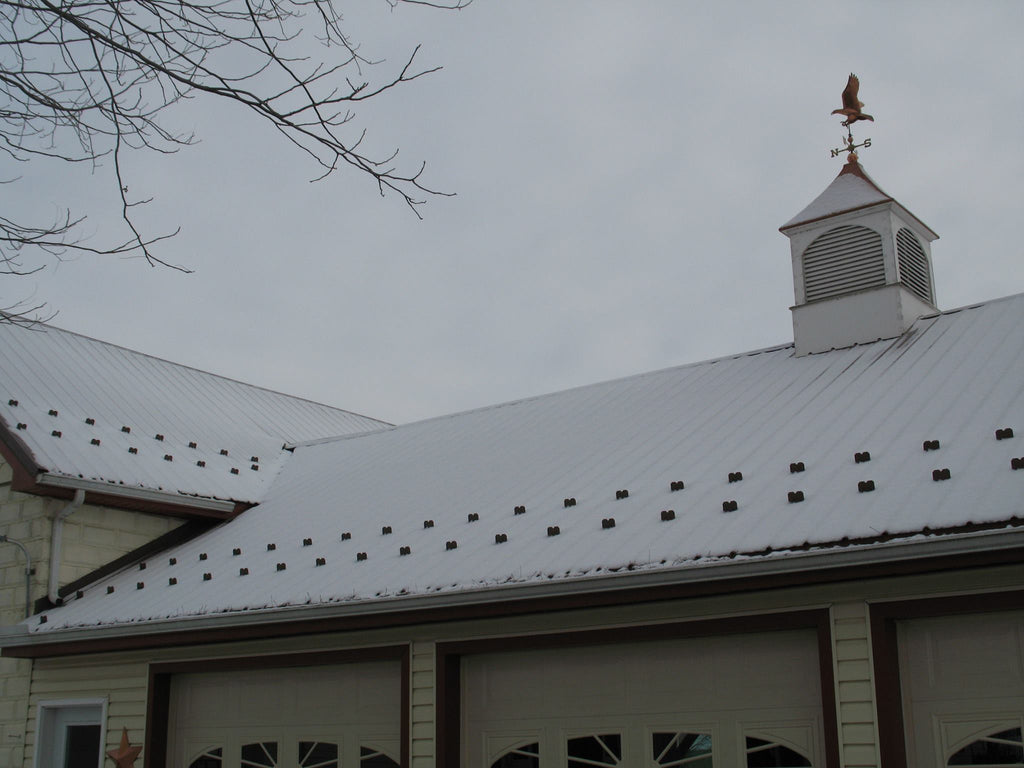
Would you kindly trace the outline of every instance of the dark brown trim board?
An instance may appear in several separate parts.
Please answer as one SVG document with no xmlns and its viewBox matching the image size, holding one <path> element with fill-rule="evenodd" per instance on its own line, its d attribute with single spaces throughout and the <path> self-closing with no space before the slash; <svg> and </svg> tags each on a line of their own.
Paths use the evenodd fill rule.
<svg viewBox="0 0 1024 768">
<path fill-rule="evenodd" d="M 616 628 L 438 643 L 436 647 L 436 768 L 461 768 L 461 659 L 467 655 L 505 651 L 553 648 L 675 639 L 812 628 L 817 634 L 825 745 L 825 768 L 839 768 L 839 741 L 829 609 L 806 610 L 707 620 L 698 620 Z"/>
<path fill-rule="evenodd" d="M 1007 591 L 872 603 L 870 607 L 870 623 L 881 761 L 882 768 L 908 768 L 904 725 L 902 693 L 900 680 L 898 623 L 904 620 L 1024 609 L 1024 590 Z"/>
<path fill-rule="evenodd" d="M 506 617 L 540 613 L 656 602 L 705 596 L 749 592 L 959 569 L 982 568 L 1024 562 L 1024 547 L 988 552 L 947 555 L 889 562 L 842 566 L 812 570 L 606 590 L 570 595 L 538 596 L 517 600 L 512 590 L 488 601 L 457 606 L 401 608 L 384 612 L 322 618 L 301 618 L 271 623 L 103 637 L 92 639 L 62 640 L 60 631 L 30 644 L 0 648 L 0 657 L 37 658 L 227 642 L 408 626 L 418 624 Z"/>
<path fill-rule="evenodd" d="M 410 709 L 411 663 L 410 645 L 399 645 L 241 657 L 209 658 L 176 662 L 152 663 L 149 668 L 145 738 L 143 756 L 145 768 L 178 768 L 167 764 L 166 757 L 168 746 L 168 720 L 170 712 L 171 681 L 174 674 L 252 670 L 257 669 L 320 666 L 396 659 L 401 663 L 400 726 L 401 749 L 400 760 L 401 768 L 410 768 Z"/>
</svg>

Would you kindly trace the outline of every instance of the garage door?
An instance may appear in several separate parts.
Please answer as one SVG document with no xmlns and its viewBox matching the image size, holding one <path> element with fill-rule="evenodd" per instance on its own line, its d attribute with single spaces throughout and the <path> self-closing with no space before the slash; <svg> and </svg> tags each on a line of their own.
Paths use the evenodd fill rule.
<svg viewBox="0 0 1024 768">
<path fill-rule="evenodd" d="M 1024 745 L 1021 738 L 1024 725 L 1024 611 L 913 620 L 899 623 L 901 683 L 909 765 L 927 767 L 1024 765 Z"/>
<path fill-rule="evenodd" d="M 620 766 L 719 768 L 738 766 L 823 766 L 824 754 L 819 662 L 816 634 L 808 630 L 627 644 L 473 655 L 463 658 L 463 765 L 472 768 L 613 768 Z"/>
<path fill-rule="evenodd" d="M 332 768 L 360 766 L 364 768 L 397 768 L 400 753 L 401 675 L 400 663 L 387 661 L 314 667 L 261 669 L 236 672 L 183 674 L 172 677 L 168 742 L 168 765 L 188 768 Z"/>
</svg>

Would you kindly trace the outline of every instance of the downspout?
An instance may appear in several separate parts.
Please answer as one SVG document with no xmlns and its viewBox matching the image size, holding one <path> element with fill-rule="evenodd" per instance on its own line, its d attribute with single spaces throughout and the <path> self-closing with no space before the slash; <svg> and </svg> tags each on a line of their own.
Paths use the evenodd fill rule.
<svg viewBox="0 0 1024 768">
<path fill-rule="evenodd" d="M 9 543 L 18 547 L 22 552 L 26 560 L 25 573 L 25 614 L 26 618 L 31 617 L 31 577 L 32 573 L 31 558 L 27 549 L 22 543 L 9 538 L 7 535 L 0 534 L 0 543 Z"/>
<path fill-rule="evenodd" d="M 71 502 L 54 517 L 51 539 L 49 577 L 48 584 L 48 598 L 51 604 L 55 606 L 60 604 L 60 599 L 58 594 L 61 557 L 62 531 L 64 520 L 81 507 L 85 497 L 85 490 L 77 489 Z"/>
</svg>

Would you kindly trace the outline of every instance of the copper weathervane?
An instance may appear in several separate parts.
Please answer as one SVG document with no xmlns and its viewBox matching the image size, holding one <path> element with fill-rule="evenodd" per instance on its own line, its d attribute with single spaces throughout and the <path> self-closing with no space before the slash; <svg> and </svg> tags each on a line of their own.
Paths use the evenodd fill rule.
<svg viewBox="0 0 1024 768">
<path fill-rule="evenodd" d="M 846 86 L 842 94 L 842 108 L 833 110 L 831 114 L 840 114 L 847 118 L 840 124 L 847 128 L 847 135 L 844 147 L 831 150 L 831 156 L 836 157 L 845 152 L 850 152 L 848 162 L 856 162 L 857 156 L 855 150 L 860 147 L 871 147 L 870 137 L 860 144 L 855 144 L 850 127 L 852 123 L 863 120 L 874 121 L 873 117 L 861 111 L 864 104 L 858 99 L 859 81 L 856 75 L 851 73 Z"/>
</svg>

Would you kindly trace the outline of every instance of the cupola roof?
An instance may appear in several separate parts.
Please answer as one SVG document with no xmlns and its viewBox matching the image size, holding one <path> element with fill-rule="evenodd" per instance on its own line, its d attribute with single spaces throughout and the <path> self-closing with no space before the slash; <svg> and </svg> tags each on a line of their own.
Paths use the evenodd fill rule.
<svg viewBox="0 0 1024 768">
<path fill-rule="evenodd" d="M 803 209 L 779 228 L 782 232 L 795 227 L 831 217 L 870 207 L 882 203 L 894 203 L 902 207 L 897 200 L 883 190 L 867 173 L 859 163 L 854 153 L 843 166 L 840 172 L 827 188 Z M 926 230 L 934 240 L 938 236 L 919 219 L 904 208 L 904 211 Z"/>
</svg>

